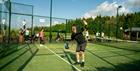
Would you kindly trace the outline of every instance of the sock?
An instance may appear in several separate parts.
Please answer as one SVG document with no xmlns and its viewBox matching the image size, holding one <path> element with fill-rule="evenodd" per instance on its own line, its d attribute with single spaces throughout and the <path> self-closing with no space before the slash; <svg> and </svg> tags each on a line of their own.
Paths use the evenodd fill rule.
<svg viewBox="0 0 140 71">
<path fill-rule="evenodd" d="M 77 60 L 78 64 L 80 61 L 81 60 Z"/>
<path fill-rule="evenodd" d="M 84 59 L 81 61 L 84 62 Z"/>
</svg>

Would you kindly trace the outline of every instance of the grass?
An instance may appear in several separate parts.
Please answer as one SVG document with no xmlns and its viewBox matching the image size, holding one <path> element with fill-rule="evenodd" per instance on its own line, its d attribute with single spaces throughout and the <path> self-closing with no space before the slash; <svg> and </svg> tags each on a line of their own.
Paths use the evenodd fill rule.
<svg viewBox="0 0 140 71">
<path fill-rule="evenodd" d="M 138 71 L 140 70 L 139 65 L 140 67 L 140 52 L 136 51 L 132 51 L 125 49 L 119 49 L 122 48 L 133 48 L 134 46 L 134 50 L 136 47 L 138 51 L 140 49 L 139 44 L 134 43 L 111 43 L 112 46 L 102 45 L 98 44 L 88 43 L 87 46 L 85 53 L 86 56 L 85 63 L 86 61 L 84 69 L 79 66 L 81 65 L 74 65 L 81 70 L 86 71 Z M 47 49 L 46 48 L 41 46 L 38 44 L 30 44 L 30 46 L 23 47 L 23 45 L 20 45 L 19 49 L 13 53 L 5 57 L 0 59 L 0 70 L 3 71 L 14 71 L 18 70 L 29 71 L 60 71 L 58 70 L 65 71 L 76 71 L 76 69 L 71 66 L 55 55 Z M 60 56 L 67 61 L 72 64 L 75 62 L 75 53 L 74 53 L 76 45 L 75 45 L 68 50 L 64 49 L 64 43 L 52 43 L 50 44 L 48 43 L 44 45 L 52 50 Z M 35 51 L 38 49 L 39 49 L 36 54 Z M 9 61 L 10 63 L 6 65 L 4 64 L 8 63 Z M 31 50 L 33 51 L 31 52 L 30 50 Z M 116 46 L 118 47 L 113 47 Z M 119 47 L 121 48 L 116 48 Z M 127 46 L 125 45 L 127 44 Z M 28 48 L 32 48 L 30 49 Z M 3 65 L 3 69 L 2 67 Z M 24 49 L 21 49 L 22 48 Z M 36 55 L 33 55 L 34 54 Z M 4 66 L 5 65 L 5 68 Z"/>
</svg>

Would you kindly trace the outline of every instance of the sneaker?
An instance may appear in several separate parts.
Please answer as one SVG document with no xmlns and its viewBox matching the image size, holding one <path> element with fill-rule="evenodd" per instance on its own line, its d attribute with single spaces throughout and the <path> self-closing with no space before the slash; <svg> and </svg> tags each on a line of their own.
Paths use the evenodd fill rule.
<svg viewBox="0 0 140 71">
<path fill-rule="evenodd" d="M 84 64 L 86 63 L 82 62 L 81 65 L 81 67 L 84 67 Z"/>
<path fill-rule="evenodd" d="M 40 46 L 43 46 L 41 43 Z"/>
</svg>

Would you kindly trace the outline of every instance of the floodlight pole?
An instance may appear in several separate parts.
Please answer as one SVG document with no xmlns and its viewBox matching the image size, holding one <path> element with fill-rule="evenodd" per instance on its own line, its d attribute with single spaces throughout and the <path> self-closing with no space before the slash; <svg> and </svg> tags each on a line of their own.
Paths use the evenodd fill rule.
<svg viewBox="0 0 140 71">
<path fill-rule="evenodd" d="M 11 28 L 11 1 L 9 0 L 9 9 L 8 7 L 9 11 L 9 22 L 8 35 L 8 43 L 10 43 L 10 38 L 11 34 L 10 36 L 11 32 L 10 34 Z"/>
<path fill-rule="evenodd" d="M 119 17 L 118 12 L 119 10 L 122 6 L 121 5 L 117 7 L 117 13 L 116 20 L 117 18 L 116 23 L 116 40 L 117 42 L 118 34 L 118 26 L 119 28 L 118 19 L 118 15 Z"/>
<path fill-rule="evenodd" d="M 121 35 L 121 39 L 123 39 L 123 27 L 120 27 Z"/>
<path fill-rule="evenodd" d="M 67 29 L 68 19 L 66 19 L 65 31 L 65 41 L 66 43 L 67 35 Z"/>
<path fill-rule="evenodd" d="M 2 11 L 2 5 L 0 3 L 0 11 Z M 0 31 L 2 28 L 2 24 L 0 22 Z M 1 12 L 0 15 L 0 21 L 2 17 L 2 16 Z M 1 35 L 1 30 L 0 33 Z"/>
<path fill-rule="evenodd" d="M 32 20 L 30 21 L 32 21 L 31 25 L 32 23 L 31 28 L 31 35 L 33 35 L 33 29 L 34 31 L 33 24 L 33 16 L 34 18 L 33 13 L 34 6 L 32 6 Z"/>
<path fill-rule="evenodd" d="M 51 30 L 52 24 L 52 0 L 51 0 L 50 5 L 50 33 L 49 37 L 50 37 L 49 41 L 51 44 L 52 38 L 52 28 Z"/>
</svg>

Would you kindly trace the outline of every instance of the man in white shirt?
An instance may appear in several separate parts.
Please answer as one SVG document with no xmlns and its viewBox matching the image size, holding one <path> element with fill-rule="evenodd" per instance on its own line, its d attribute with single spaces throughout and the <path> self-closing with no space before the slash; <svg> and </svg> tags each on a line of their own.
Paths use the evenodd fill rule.
<svg viewBox="0 0 140 71">
<path fill-rule="evenodd" d="M 25 41 L 28 41 L 29 39 L 29 33 L 30 35 L 29 29 L 26 29 L 25 32 Z"/>
</svg>

